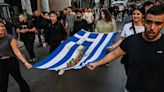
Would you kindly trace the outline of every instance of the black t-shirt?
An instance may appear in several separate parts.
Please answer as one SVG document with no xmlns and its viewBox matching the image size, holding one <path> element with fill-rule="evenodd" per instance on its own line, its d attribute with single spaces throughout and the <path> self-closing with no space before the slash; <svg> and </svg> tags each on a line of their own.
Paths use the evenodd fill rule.
<svg viewBox="0 0 164 92">
<path fill-rule="evenodd" d="M 121 43 L 120 48 L 128 54 L 129 58 L 128 57 L 129 64 L 129 68 L 127 77 L 128 77 L 126 88 L 131 92 L 164 92 L 164 36 L 162 33 L 162 37 L 158 40 L 154 42 L 149 42 L 143 39 L 142 34 L 143 33 L 138 33 L 140 34 L 130 36 L 128 37 Z"/>
<path fill-rule="evenodd" d="M 31 39 L 35 39 L 35 32 L 27 32 L 25 33 L 20 33 L 20 40 L 22 41 Z M 21 29 L 27 29 L 25 28 L 31 29 L 35 26 L 34 25 L 31 21 L 27 22 L 22 22 L 17 25 L 17 29 L 18 27 L 21 31 Z"/>
</svg>

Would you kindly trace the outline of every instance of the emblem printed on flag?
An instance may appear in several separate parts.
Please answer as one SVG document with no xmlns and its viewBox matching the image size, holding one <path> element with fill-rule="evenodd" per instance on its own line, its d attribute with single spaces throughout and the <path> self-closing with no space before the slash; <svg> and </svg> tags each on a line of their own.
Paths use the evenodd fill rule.
<svg viewBox="0 0 164 92">
<path fill-rule="evenodd" d="M 35 68 L 51 70 L 57 70 L 55 71 L 62 69 L 68 70 L 73 69 L 77 69 L 81 68 L 85 66 L 89 63 L 97 61 L 103 58 L 106 54 L 106 48 L 112 44 L 114 40 L 117 35 L 117 32 L 105 33 L 100 33 L 88 32 L 82 29 L 83 30 L 81 30 L 73 36 L 69 38 L 70 39 L 64 41 L 64 42 L 60 44 L 58 48 L 55 50 L 49 55 L 39 62 L 36 64 L 32 66 Z"/>
</svg>

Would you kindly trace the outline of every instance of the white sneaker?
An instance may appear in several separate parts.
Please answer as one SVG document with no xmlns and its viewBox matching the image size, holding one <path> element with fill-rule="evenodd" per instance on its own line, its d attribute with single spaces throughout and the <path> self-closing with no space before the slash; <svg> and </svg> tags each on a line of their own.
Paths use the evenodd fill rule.
<svg viewBox="0 0 164 92">
<path fill-rule="evenodd" d="M 63 69 L 59 70 L 58 75 L 63 75 L 65 71 L 66 70 Z"/>
</svg>

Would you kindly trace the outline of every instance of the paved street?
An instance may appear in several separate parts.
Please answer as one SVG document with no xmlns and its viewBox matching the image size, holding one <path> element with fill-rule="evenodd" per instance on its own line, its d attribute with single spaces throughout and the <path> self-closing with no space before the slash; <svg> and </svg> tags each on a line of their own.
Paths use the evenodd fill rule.
<svg viewBox="0 0 164 92">
<path fill-rule="evenodd" d="M 116 60 L 114 61 L 116 62 L 112 62 L 108 67 L 103 65 L 97 68 L 93 71 L 91 71 L 86 68 L 84 68 L 80 70 L 74 70 L 66 71 L 64 75 L 63 76 L 59 76 L 57 75 L 57 71 L 51 71 L 35 69 L 27 70 L 20 62 L 20 66 L 22 75 L 24 78 L 28 83 L 31 89 L 31 92 L 124 92 L 124 87 L 126 82 L 126 78 L 124 68 L 122 64 L 120 62 L 120 58 Z M 48 47 L 46 48 L 37 48 L 37 43 L 35 43 L 35 51 L 36 55 L 38 58 L 40 60 L 47 56 L 49 51 Z M 8 92 L 20 92 L 17 84 L 15 81 L 11 76 L 10 79 Z M 27 53 L 23 46 L 21 49 L 22 53 L 24 53 L 28 60 L 29 56 L 28 57 Z M 118 29 L 119 29 L 123 26 L 119 24 L 121 23 L 117 23 L 118 25 Z"/>
</svg>

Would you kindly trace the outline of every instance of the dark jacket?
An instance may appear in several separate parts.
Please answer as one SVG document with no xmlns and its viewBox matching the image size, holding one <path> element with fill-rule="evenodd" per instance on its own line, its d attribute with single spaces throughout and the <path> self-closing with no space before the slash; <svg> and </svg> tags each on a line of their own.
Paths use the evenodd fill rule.
<svg viewBox="0 0 164 92">
<path fill-rule="evenodd" d="M 45 41 L 46 42 L 50 45 L 55 44 L 55 42 L 58 42 L 63 40 L 67 38 L 66 37 L 67 34 L 62 24 L 58 21 L 57 22 L 53 24 L 51 23 L 48 25 L 46 34 Z"/>
</svg>

